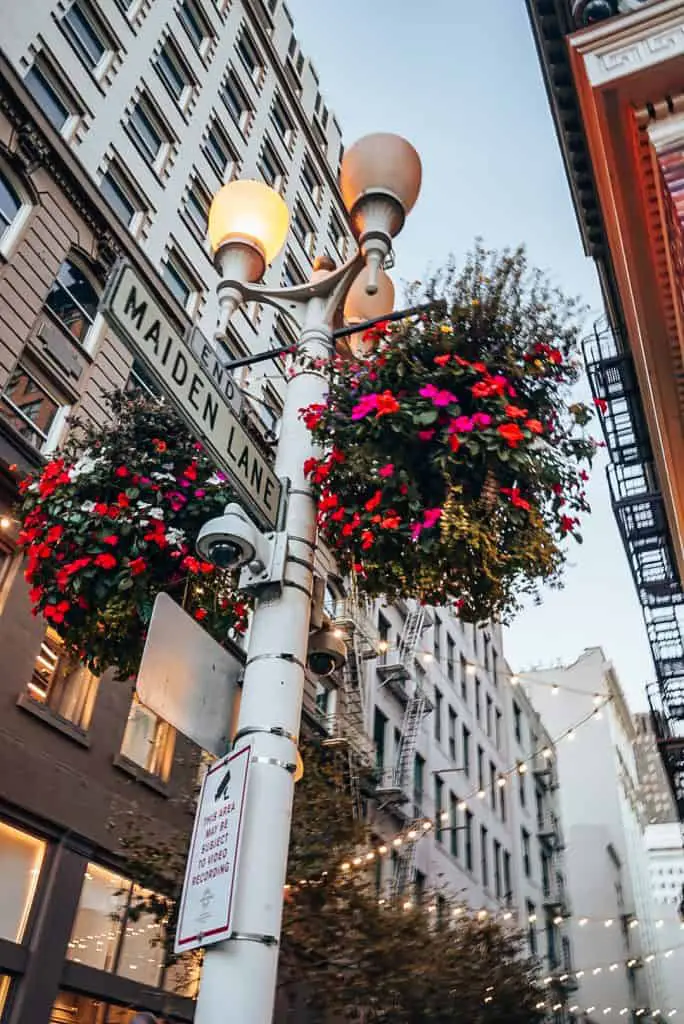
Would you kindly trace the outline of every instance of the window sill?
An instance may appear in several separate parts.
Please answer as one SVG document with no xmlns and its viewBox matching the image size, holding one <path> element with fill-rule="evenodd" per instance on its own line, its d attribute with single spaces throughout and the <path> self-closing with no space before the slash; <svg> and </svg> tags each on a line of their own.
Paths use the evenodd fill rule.
<svg viewBox="0 0 684 1024">
<path fill-rule="evenodd" d="M 125 773 L 131 776 L 137 781 L 147 786 L 158 794 L 167 798 L 170 794 L 168 783 L 164 781 L 159 777 L 149 772 L 122 754 L 118 754 L 113 758 L 113 765 Z"/>
<path fill-rule="evenodd" d="M 34 700 L 25 694 L 21 694 L 17 701 L 17 706 L 36 717 L 61 733 L 76 743 L 88 749 L 91 744 L 89 736 L 84 730 L 55 713 L 48 707 Z"/>
</svg>

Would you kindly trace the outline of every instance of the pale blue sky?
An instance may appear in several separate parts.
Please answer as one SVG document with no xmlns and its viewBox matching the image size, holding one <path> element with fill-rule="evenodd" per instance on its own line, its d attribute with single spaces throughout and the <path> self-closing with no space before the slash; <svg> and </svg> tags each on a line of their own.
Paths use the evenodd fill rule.
<svg viewBox="0 0 684 1024">
<path fill-rule="evenodd" d="M 478 234 L 493 248 L 525 242 L 535 263 L 549 270 L 558 284 L 600 313 L 600 296 L 592 262 L 584 256 L 523 0 L 346 0 L 342 5 L 320 0 L 288 0 L 302 48 L 318 69 L 324 99 L 337 116 L 347 142 L 376 129 L 401 133 L 413 142 L 423 159 L 423 185 L 420 199 L 396 245 L 395 282 L 420 278 L 429 264 L 442 261 L 451 251 L 462 255 Z M 596 466 L 590 488 L 594 512 L 584 525 L 585 544 L 572 548 L 563 592 L 546 592 L 542 606 L 528 609 L 508 631 L 506 653 L 515 669 L 575 658 L 585 646 L 601 645 L 614 662 L 633 709 L 645 707 L 644 684 L 652 678 L 653 669 L 638 602 L 610 508 L 603 467 Z"/>
</svg>

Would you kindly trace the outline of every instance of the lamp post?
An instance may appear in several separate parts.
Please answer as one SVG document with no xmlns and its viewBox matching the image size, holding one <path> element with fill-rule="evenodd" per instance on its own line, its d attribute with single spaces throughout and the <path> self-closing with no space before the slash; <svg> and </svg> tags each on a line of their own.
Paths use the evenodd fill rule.
<svg viewBox="0 0 684 1024">
<path fill-rule="evenodd" d="M 283 900 L 309 630 L 316 534 L 316 504 L 303 470 L 305 460 L 318 453 L 299 410 L 325 400 L 327 385 L 325 367 L 334 354 L 333 321 L 347 295 L 347 317 L 359 321 L 388 311 L 377 304 L 392 300 L 381 266 L 418 195 L 421 177 L 420 159 L 411 145 L 399 136 L 380 134 L 365 137 L 347 151 L 341 167 L 340 185 L 359 247 L 350 260 L 336 270 L 319 261 L 308 284 L 274 290 L 257 283 L 284 244 L 288 226 L 287 208 L 281 197 L 261 182 L 239 181 L 223 186 L 213 201 L 209 218 L 209 236 L 221 278 L 217 291 L 220 307 L 219 333 L 239 306 L 251 301 L 272 305 L 295 326 L 299 338 L 292 374 L 287 382 L 275 473 L 289 483 L 284 528 L 287 535 L 287 560 L 282 587 L 277 594 L 265 592 L 257 601 L 253 618 L 235 743 L 248 738 L 252 746 L 252 761 L 230 940 L 207 948 L 195 1017 L 196 1024 L 271 1024 L 274 1005 Z M 363 286 L 354 304 L 353 283 L 361 273 Z"/>
</svg>

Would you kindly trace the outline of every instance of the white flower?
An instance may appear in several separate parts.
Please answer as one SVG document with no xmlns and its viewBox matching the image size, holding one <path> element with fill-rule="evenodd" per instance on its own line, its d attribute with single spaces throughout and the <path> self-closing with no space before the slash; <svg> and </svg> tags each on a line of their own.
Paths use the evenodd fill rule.
<svg viewBox="0 0 684 1024">
<path fill-rule="evenodd" d="M 185 531 L 175 528 L 169 528 L 166 532 L 166 538 L 169 543 L 175 545 L 179 545 L 184 541 L 186 536 Z"/>
<path fill-rule="evenodd" d="M 163 509 L 156 507 L 151 509 L 149 513 L 148 513 L 150 517 L 159 520 L 163 520 L 164 516 Z"/>
<path fill-rule="evenodd" d="M 225 476 L 220 476 L 216 473 L 214 473 L 207 479 L 206 484 L 208 486 L 225 486 L 226 482 Z"/>
<path fill-rule="evenodd" d="M 164 472 L 153 471 L 150 475 L 152 478 L 158 481 L 168 481 L 173 483 L 177 482 L 175 477 L 172 473 Z"/>
<path fill-rule="evenodd" d="M 95 508 L 95 503 L 91 501 L 86 501 L 81 504 L 81 512 L 89 513 L 93 512 Z"/>
<path fill-rule="evenodd" d="M 80 476 L 90 474 L 97 466 L 101 462 L 101 458 L 91 458 L 86 454 L 79 458 L 75 464 L 69 470 L 70 479 L 74 480 Z"/>
</svg>

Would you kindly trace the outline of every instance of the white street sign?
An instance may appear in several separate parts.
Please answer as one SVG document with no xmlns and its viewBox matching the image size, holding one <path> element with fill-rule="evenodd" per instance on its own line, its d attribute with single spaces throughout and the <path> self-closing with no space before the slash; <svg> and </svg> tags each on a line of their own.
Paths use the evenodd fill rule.
<svg viewBox="0 0 684 1024">
<path fill-rule="evenodd" d="M 207 771 L 197 810 L 181 899 L 175 945 L 176 954 L 226 940 L 232 931 L 232 914 L 251 751 L 251 746 L 247 745 L 217 762 Z"/>
<path fill-rule="evenodd" d="M 196 358 L 161 310 L 158 304 L 131 266 L 125 265 L 116 277 L 104 300 L 102 312 L 124 336 L 151 373 L 164 393 L 195 434 L 202 440 L 218 467 L 226 473 L 248 511 L 269 528 L 276 528 L 281 497 L 281 485 L 269 463 L 246 432 L 226 401 L 225 393 L 214 384 L 206 369 Z"/>
<path fill-rule="evenodd" d="M 136 682 L 136 690 L 141 702 L 204 750 L 216 756 L 223 756 L 228 748 L 239 703 L 238 682 L 243 670 L 242 661 L 234 654 L 222 647 L 193 619 L 165 593 L 160 593 L 156 598 Z"/>
</svg>

